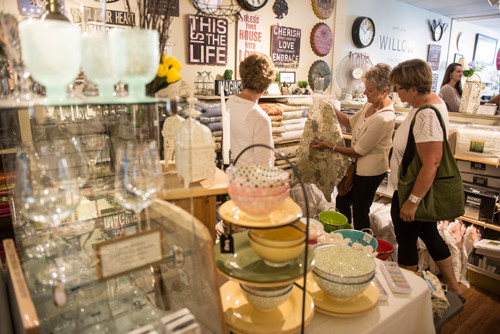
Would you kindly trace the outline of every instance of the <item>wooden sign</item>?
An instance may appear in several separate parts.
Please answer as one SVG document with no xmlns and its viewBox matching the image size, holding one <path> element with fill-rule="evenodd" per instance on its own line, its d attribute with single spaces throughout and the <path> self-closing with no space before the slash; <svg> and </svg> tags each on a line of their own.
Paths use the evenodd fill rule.
<svg viewBox="0 0 500 334">
<path fill-rule="evenodd" d="M 188 34 L 187 38 L 188 54 L 188 64 L 194 64 L 223 65 L 227 65 L 228 37 L 228 19 L 222 18 L 192 15 L 187 15 L 188 23 Z"/>
<path fill-rule="evenodd" d="M 300 51 L 301 29 L 273 25 L 271 28 L 271 57 L 276 67 L 290 67 L 295 68 L 298 64 L 300 60 Z"/>
<path fill-rule="evenodd" d="M 431 70 L 436 71 L 439 69 L 440 56 L 441 52 L 441 45 L 431 44 L 429 46 L 428 60 L 427 61 L 431 69 Z"/>
<path fill-rule="evenodd" d="M 215 95 L 216 95 L 220 96 L 222 92 L 221 91 L 221 85 L 224 92 L 224 96 L 226 96 L 238 94 L 242 91 L 241 86 L 241 80 L 215 80 Z"/>
<path fill-rule="evenodd" d="M 123 11 L 110 10 L 106 10 L 106 25 L 127 26 L 135 26 L 136 22 L 135 17 L 135 13 L 131 13 Z M 93 22 L 100 24 L 102 24 L 101 8 L 95 7 L 84 6 L 84 11 L 86 18 L 87 25 L 89 25 Z M 82 23 L 82 11 L 78 8 L 71 8 L 71 15 L 74 23 Z"/>
<path fill-rule="evenodd" d="M 168 8 L 170 7 L 170 10 L 169 15 L 172 17 L 179 17 L 179 0 L 146 0 L 150 2 L 150 6 L 149 4 L 148 9 L 149 10 L 148 14 L 152 14 L 163 15 L 166 13 Z"/>
<path fill-rule="evenodd" d="M 433 73 L 433 79 L 432 84 L 431 91 L 435 93 L 437 88 L 438 80 L 438 75 L 437 73 Z"/>
<path fill-rule="evenodd" d="M 237 64 L 241 63 L 248 55 L 257 52 L 262 52 L 263 43 L 264 27 L 263 21 L 260 16 L 249 13 L 241 13 L 241 17 L 238 21 L 237 28 Z"/>
</svg>

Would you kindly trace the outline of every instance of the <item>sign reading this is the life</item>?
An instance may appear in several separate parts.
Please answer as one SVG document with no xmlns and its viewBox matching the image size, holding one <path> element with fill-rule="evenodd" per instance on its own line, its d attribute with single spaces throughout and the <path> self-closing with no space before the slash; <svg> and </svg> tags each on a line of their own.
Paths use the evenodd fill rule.
<svg viewBox="0 0 500 334">
<path fill-rule="evenodd" d="M 209 17 L 193 15 L 188 15 L 188 63 L 193 64 L 226 65 L 227 63 L 228 39 L 228 20 L 224 18 Z"/>
<path fill-rule="evenodd" d="M 301 29 L 280 26 L 274 24 L 271 28 L 271 42 L 272 46 L 271 51 L 271 56 L 275 65 L 281 67 L 295 67 L 294 64 L 298 64 L 300 60 L 300 51 Z"/>
</svg>

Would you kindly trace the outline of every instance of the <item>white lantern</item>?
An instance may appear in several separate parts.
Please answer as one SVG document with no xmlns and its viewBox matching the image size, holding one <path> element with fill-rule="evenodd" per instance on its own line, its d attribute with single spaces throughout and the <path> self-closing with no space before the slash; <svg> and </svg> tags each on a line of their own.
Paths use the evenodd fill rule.
<svg viewBox="0 0 500 334">
<path fill-rule="evenodd" d="M 182 122 L 177 128 L 175 132 L 175 160 L 178 176 L 183 178 L 185 187 L 188 187 L 191 182 L 199 181 L 205 179 L 214 179 L 216 167 L 215 158 L 215 143 L 209 128 L 194 119 L 200 113 L 193 109 L 194 99 L 190 101 L 189 118 Z"/>
</svg>

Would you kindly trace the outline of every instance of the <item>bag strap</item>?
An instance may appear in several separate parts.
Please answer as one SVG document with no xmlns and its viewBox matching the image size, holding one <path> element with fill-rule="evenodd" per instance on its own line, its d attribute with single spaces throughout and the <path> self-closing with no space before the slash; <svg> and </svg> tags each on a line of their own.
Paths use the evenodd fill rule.
<svg viewBox="0 0 500 334">
<path fill-rule="evenodd" d="M 447 138 L 446 129 L 444 125 L 444 122 L 440 113 L 438 109 L 433 105 L 424 105 L 419 108 L 415 114 L 413 118 L 410 126 L 407 144 L 403 157 L 401 164 L 402 170 L 402 176 L 406 175 L 407 169 L 414 157 L 416 152 L 416 145 L 413 133 L 413 129 L 416 117 L 419 112 L 424 109 L 433 109 L 440 122 L 443 132 L 443 143 L 447 142 Z"/>
</svg>

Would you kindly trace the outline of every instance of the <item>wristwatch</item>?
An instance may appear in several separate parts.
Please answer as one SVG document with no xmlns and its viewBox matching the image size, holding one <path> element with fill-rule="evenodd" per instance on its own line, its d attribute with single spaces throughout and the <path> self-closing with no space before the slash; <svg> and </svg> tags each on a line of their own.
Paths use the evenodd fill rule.
<svg viewBox="0 0 500 334">
<path fill-rule="evenodd" d="M 411 193 L 410 194 L 408 198 L 409 201 L 415 204 L 419 204 L 421 202 L 421 198 L 420 198 L 416 196 Z"/>
</svg>

